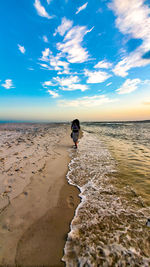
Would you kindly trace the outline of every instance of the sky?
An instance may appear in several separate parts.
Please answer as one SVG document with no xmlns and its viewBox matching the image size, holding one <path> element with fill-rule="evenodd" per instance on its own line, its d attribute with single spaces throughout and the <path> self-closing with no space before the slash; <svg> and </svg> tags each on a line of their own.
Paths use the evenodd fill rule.
<svg viewBox="0 0 150 267">
<path fill-rule="evenodd" d="M 144 120 L 150 119 L 150 2 L 142 0 L 79 0 L 2 0 L 0 10 L 0 120 L 45 121 L 69 121 L 75 118 L 85 121 Z"/>
</svg>

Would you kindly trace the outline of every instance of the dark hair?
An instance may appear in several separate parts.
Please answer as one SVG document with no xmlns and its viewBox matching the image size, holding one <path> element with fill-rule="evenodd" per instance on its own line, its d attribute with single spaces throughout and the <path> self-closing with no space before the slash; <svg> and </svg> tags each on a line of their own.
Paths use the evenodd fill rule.
<svg viewBox="0 0 150 267">
<path fill-rule="evenodd" d="M 71 128 L 75 123 L 80 130 L 80 123 L 78 119 L 76 119 L 72 121 L 72 123 Z"/>
</svg>

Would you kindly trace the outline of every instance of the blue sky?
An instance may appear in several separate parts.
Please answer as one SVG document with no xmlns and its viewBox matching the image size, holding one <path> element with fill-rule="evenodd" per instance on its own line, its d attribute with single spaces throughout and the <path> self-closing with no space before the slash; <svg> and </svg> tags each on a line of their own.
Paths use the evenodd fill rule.
<svg viewBox="0 0 150 267">
<path fill-rule="evenodd" d="M 0 15 L 1 32 L 0 49 L 0 119 L 53 121 L 58 120 L 70 120 L 75 117 L 84 120 L 125 120 L 150 119 L 150 6 L 148 1 L 138 0 L 112 0 L 108 1 L 100 0 L 79 1 L 75 0 L 7 0 L 1 2 Z"/>
</svg>

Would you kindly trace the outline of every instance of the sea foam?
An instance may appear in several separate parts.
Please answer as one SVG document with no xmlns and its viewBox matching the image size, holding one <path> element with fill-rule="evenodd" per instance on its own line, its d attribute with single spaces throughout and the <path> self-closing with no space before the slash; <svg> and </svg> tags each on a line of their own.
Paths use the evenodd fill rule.
<svg viewBox="0 0 150 267">
<path fill-rule="evenodd" d="M 134 191 L 131 187 L 127 186 L 118 189 L 117 184 L 118 179 L 116 162 L 112 157 L 109 151 L 96 135 L 84 131 L 84 135 L 79 144 L 79 149 L 71 152 L 72 159 L 69 165 L 69 170 L 67 177 L 69 183 L 78 187 L 80 191 L 81 202 L 76 210 L 74 218 L 71 223 L 71 230 L 68 235 L 64 250 L 63 260 L 68 267 L 81 266 L 128 266 L 149 266 L 150 262 L 150 242 L 149 238 L 150 230 L 146 225 L 146 219 L 149 215 L 150 209 L 144 205 L 140 197 L 136 195 Z"/>
</svg>

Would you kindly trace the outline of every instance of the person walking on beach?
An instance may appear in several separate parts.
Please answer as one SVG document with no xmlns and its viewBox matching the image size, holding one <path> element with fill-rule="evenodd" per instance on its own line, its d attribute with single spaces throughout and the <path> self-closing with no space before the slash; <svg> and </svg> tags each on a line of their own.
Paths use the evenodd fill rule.
<svg viewBox="0 0 150 267">
<path fill-rule="evenodd" d="M 79 137 L 80 123 L 78 119 L 76 119 L 72 121 L 71 128 L 72 131 L 71 136 L 73 140 L 73 141 L 75 144 L 75 148 L 77 148 L 78 139 Z"/>
</svg>

